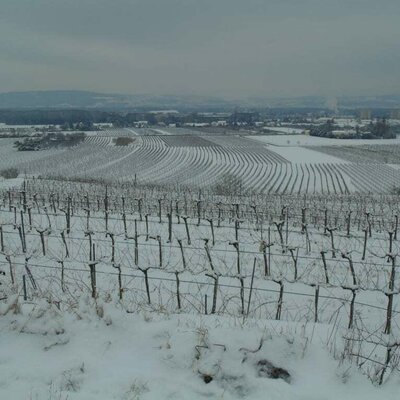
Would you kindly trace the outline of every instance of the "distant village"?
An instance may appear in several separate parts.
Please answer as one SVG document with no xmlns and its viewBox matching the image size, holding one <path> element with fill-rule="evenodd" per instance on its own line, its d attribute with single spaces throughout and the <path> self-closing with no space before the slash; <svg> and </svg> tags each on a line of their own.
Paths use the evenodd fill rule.
<svg viewBox="0 0 400 400">
<path fill-rule="evenodd" d="M 64 132 L 84 132 L 117 128 L 149 129 L 154 128 L 177 128 L 193 130 L 206 134 L 222 134 L 227 133 L 271 135 L 288 135 L 299 134 L 331 138 L 356 139 L 393 138 L 400 134 L 400 110 L 390 110 L 383 113 L 370 110 L 356 110 L 352 113 L 347 112 L 343 114 L 316 110 L 309 110 L 283 109 L 284 110 L 250 111 L 235 110 L 232 112 L 181 112 L 177 110 L 152 110 L 144 112 L 113 112 L 89 113 L 82 111 L 56 111 L 51 114 L 41 115 L 39 111 L 35 112 L 30 111 L 28 115 L 22 114 L 23 118 L 18 119 L 18 114 L 12 122 L 19 122 L 18 124 L 10 123 L 0 123 L 0 137 L 39 137 L 45 134 Z M 148 134 L 157 134 L 157 130 L 152 129 Z"/>
</svg>

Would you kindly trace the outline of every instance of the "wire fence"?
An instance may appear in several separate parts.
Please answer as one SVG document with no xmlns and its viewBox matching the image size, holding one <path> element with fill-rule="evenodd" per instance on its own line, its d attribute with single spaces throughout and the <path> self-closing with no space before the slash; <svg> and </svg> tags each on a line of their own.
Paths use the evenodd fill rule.
<svg viewBox="0 0 400 400">
<path fill-rule="evenodd" d="M 381 383 L 399 366 L 398 339 L 400 335 L 398 299 L 400 288 L 397 259 L 400 249 L 397 237 L 397 208 L 387 217 L 382 214 L 381 219 L 367 211 L 373 203 L 358 204 L 358 221 L 331 204 L 329 214 L 328 209 L 296 214 L 285 203 L 285 197 L 272 198 L 265 215 L 278 217 L 272 221 L 244 202 L 243 208 L 250 207 L 249 214 L 244 213 L 231 197 L 224 206 L 215 203 L 209 206 L 194 199 L 188 216 L 174 213 L 170 203 L 154 198 L 151 191 L 140 201 L 133 202 L 129 217 L 126 203 L 119 198 L 113 209 L 106 188 L 105 195 L 91 202 L 81 195 L 79 202 L 66 193 L 57 201 L 53 193 L 44 193 L 40 203 L 31 181 L 22 191 L 0 193 L 0 268 L 4 272 L 2 288 L 9 286 L 21 293 L 25 299 L 39 295 L 65 302 L 88 293 L 94 298 L 111 294 L 116 296 L 128 307 L 139 308 L 144 307 L 171 312 L 226 314 L 244 318 L 257 318 L 312 323 L 325 323 L 344 328 L 345 356 L 356 362 L 375 382 Z M 393 203 L 390 196 L 388 202 L 379 206 L 385 210 Z M 293 197 L 287 197 L 287 203 L 293 203 Z M 247 215 L 251 215 L 251 219 L 240 221 Z M 342 226 L 334 226 L 341 218 Z M 300 211 L 306 209 L 303 202 Z"/>
</svg>

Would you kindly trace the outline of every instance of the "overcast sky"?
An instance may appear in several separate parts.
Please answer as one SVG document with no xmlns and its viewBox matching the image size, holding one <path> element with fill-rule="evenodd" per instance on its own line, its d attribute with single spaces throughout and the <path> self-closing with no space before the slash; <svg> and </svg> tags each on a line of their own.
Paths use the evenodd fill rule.
<svg viewBox="0 0 400 400">
<path fill-rule="evenodd" d="M 400 93 L 400 0 L 0 0 L 0 92 L 22 90 L 74 89 L 137 94 L 193 94 L 222 96 L 230 98 L 257 96 L 267 97 L 313 95 L 329 96 Z"/>
</svg>

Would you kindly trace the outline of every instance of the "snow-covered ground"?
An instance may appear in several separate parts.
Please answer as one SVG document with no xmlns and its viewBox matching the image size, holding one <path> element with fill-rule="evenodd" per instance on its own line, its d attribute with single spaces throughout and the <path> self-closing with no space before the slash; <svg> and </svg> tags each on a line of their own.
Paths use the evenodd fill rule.
<svg viewBox="0 0 400 400">
<path fill-rule="evenodd" d="M 158 129 L 151 129 L 155 132 L 162 135 L 171 135 L 171 133 L 167 132 L 169 131 Z"/>
<path fill-rule="evenodd" d="M 249 138 L 268 144 L 279 146 L 310 146 L 335 145 L 339 146 L 360 145 L 380 145 L 400 144 L 400 137 L 393 139 L 341 139 L 327 138 L 305 135 L 259 135 L 255 136 L 249 136 Z"/>
<path fill-rule="evenodd" d="M 125 130 L 130 132 L 134 134 L 136 136 L 140 135 L 139 134 L 138 132 L 130 128 L 125 128 Z"/>
<path fill-rule="evenodd" d="M 40 129 L 41 128 L 48 128 L 51 126 L 58 128 L 61 126 L 59 125 L 34 124 L 22 125 L 8 125 L 4 123 L 0 123 L 0 129 L 27 129 L 32 128 L 32 129 L 36 128 Z"/>
<path fill-rule="evenodd" d="M 15 188 L 21 188 L 22 184 L 23 184 L 24 178 L 22 177 L 20 177 L 12 179 L 5 179 L 0 176 L 0 190 L 5 190 Z"/>
<path fill-rule="evenodd" d="M 25 305 L 14 297 L 0 307 L 0 398 L 14 400 L 38 399 L 67 400 L 108 400 L 113 399 L 158 400 L 163 399 L 186 400 L 214 399 L 325 400 L 387 400 L 397 398 L 399 381 L 394 379 L 381 388 L 375 387 L 354 368 L 337 360 L 327 351 L 326 344 L 330 333 L 327 326 L 302 325 L 273 321 L 259 321 L 210 316 L 173 315 L 143 312 L 127 313 L 121 305 L 111 299 L 95 302 L 87 298 L 72 306 L 70 310 L 62 312 L 54 305 L 39 300 Z M 272 379 L 268 377 L 268 362 L 287 371 L 290 376 L 280 372 L 284 379 Z"/>
<path fill-rule="evenodd" d="M 299 146 L 295 145 L 291 146 L 283 146 L 271 145 L 267 148 L 278 154 L 293 163 L 325 163 L 342 164 L 346 162 L 342 159 L 332 156 L 323 153 Z"/>
<path fill-rule="evenodd" d="M 304 129 L 295 128 L 289 127 L 280 127 L 268 126 L 263 129 L 265 130 L 270 130 L 268 131 L 278 132 L 284 134 L 302 134 L 304 133 Z"/>
</svg>

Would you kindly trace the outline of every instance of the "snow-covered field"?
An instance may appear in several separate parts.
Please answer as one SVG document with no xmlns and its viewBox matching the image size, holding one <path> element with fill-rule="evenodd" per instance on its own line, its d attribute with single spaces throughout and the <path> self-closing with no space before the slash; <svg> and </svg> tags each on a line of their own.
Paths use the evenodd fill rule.
<svg viewBox="0 0 400 400">
<path fill-rule="evenodd" d="M 388 145 L 393 144 L 400 144 L 400 137 L 393 139 L 341 139 L 327 138 L 305 135 L 273 135 L 269 136 L 265 135 L 259 135 L 255 136 L 251 136 L 251 139 L 264 143 L 279 146 L 318 146 L 325 145 L 334 146 L 365 145 L 367 144 L 372 145 L 380 145 L 384 144 Z"/>
<path fill-rule="evenodd" d="M 325 163 L 334 164 L 341 164 L 345 161 L 342 159 L 332 156 L 304 147 L 294 145 L 292 146 L 275 146 L 275 145 L 268 148 L 293 163 L 297 163 L 301 164 L 306 162 L 312 164 L 321 164 Z"/>
<path fill-rule="evenodd" d="M 266 127 L 263 129 L 266 129 L 273 132 L 278 132 L 286 135 L 287 134 L 303 134 L 305 130 L 296 128 L 288 127 Z"/>
<path fill-rule="evenodd" d="M 24 179 L 23 177 L 16 178 L 12 179 L 5 179 L 1 177 L 0 178 L 0 190 L 16 189 L 16 190 L 20 188 L 22 186 Z"/>
<path fill-rule="evenodd" d="M 156 131 L 148 128 L 122 129 L 107 128 L 99 132 L 89 132 L 84 143 L 70 149 L 56 149 L 28 152 L 18 152 L 13 146 L 13 139 L 0 139 L 0 170 L 12 167 L 18 168 L 20 174 L 88 179 L 102 179 L 110 181 L 135 181 L 151 184 L 163 184 L 208 188 L 224 185 L 226 181 L 234 177 L 242 189 L 257 193 L 329 194 L 390 192 L 400 186 L 400 176 L 392 165 L 400 162 L 396 149 L 400 144 L 400 139 L 386 140 L 346 140 L 326 139 L 301 135 L 259 136 L 221 135 L 174 135 L 163 129 Z M 131 141 L 127 146 L 116 146 L 115 138 L 128 137 Z"/>
</svg>

